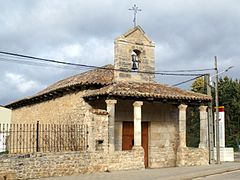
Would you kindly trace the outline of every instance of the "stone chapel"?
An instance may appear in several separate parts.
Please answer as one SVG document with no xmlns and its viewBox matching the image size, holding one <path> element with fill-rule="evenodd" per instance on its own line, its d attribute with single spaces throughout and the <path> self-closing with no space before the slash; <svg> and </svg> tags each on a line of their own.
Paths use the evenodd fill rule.
<svg viewBox="0 0 240 180">
<path fill-rule="evenodd" d="M 124 34 L 116 38 L 114 42 L 114 65 L 107 65 L 102 67 L 69 77 L 63 80 L 59 81 L 36 94 L 11 103 L 5 106 L 12 109 L 12 123 L 34 123 L 38 121 L 41 123 L 82 123 L 87 124 L 89 128 L 88 151 L 95 152 L 99 150 L 98 148 L 99 142 L 103 147 L 102 151 L 108 155 L 120 153 L 122 157 L 125 153 L 143 152 L 138 154 L 141 160 L 140 165 L 151 168 L 196 165 L 205 165 L 209 163 L 209 155 L 207 137 L 208 133 L 207 128 L 207 104 L 212 98 L 206 95 L 183 90 L 156 82 L 154 74 L 155 68 L 154 42 L 148 37 L 140 26 L 136 26 Z M 200 141 L 199 148 L 190 148 L 186 146 L 186 109 L 193 104 L 199 106 L 200 120 Z"/>
</svg>

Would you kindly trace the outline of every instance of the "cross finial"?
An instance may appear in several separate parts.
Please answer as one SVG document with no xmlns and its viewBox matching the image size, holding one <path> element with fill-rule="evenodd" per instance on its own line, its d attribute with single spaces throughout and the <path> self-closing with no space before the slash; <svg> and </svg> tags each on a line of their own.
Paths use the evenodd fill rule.
<svg viewBox="0 0 240 180">
<path fill-rule="evenodd" d="M 134 20 L 133 18 L 134 27 L 136 27 L 136 16 L 138 11 L 141 11 L 141 9 L 139 9 L 136 5 L 135 3 L 134 6 L 130 9 L 128 10 L 134 11 Z"/>
</svg>

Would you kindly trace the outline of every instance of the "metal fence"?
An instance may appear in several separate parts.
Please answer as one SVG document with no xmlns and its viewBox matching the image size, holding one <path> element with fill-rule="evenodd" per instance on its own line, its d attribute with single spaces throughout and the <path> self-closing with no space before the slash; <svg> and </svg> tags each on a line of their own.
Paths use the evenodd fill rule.
<svg viewBox="0 0 240 180">
<path fill-rule="evenodd" d="M 71 151 L 82 151 L 88 149 L 88 129 L 87 125 L 77 124 L 41 124 L 38 122 L 35 124 L 0 124 L 0 153 L 22 153 L 45 152 L 50 152 Z"/>
</svg>

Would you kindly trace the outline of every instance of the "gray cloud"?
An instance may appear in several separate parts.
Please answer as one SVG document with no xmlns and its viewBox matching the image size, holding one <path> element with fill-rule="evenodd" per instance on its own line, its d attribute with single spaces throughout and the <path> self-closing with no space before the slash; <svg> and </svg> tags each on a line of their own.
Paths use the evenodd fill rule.
<svg viewBox="0 0 240 180">
<path fill-rule="evenodd" d="M 100 1 L 96 0 L 90 0 L 86 1 L 78 0 L 50 0 L 33 1 L 25 0 L 18 1 L 14 0 L 10 1 L 0 0 L 0 50 L 26 54 L 48 58 L 53 58 L 70 62 L 99 65 L 113 63 L 113 44 L 114 38 L 122 34 L 132 27 L 132 18 L 133 14 L 127 10 L 136 2 L 142 10 L 138 16 L 138 22 L 149 36 L 156 44 L 156 68 L 159 70 L 188 69 L 209 68 L 213 67 L 213 59 L 216 54 L 219 60 L 219 67 L 221 71 L 231 65 L 236 66 L 227 74 L 235 79 L 240 77 L 239 69 L 240 65 L 239 57 L 240 41 L 240 2 L 237 0 L 213 0 L 209 1 L 205 0 L 131 0 L 127 1 L 109 0 Z M 65 69 L 50 67 L 32 66 L 20 64 L 8 63 L 0 61 L 0 70 L 3 77 L 0 82 L 0 104 L 4 104 L 9 102 L 32 94 L 40 90 L 50 84 L 67 76 L 82 72 L 84 69 Z M 189 78 L 157 76 L 158 80 L 163 83 L 173 84 Z M 184 88 L 186 88 L 192 83 L 188 83 Z"/>
</svg>

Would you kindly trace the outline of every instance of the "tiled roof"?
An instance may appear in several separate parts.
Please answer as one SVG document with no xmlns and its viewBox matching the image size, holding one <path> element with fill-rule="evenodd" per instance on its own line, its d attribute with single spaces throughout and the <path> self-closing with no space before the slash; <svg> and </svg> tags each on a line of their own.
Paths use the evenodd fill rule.
<svg viewBox="0 0 240 180">
<path fill-rule="evenodd" d="M 76 85 L 90 85 L 92 84 L 107 85 L 113 82 L 113 70 L 114 66 L 110 64 L 97 69 L 92 70 L 79 74 L 75 75 L 65 79 L 59 81 L 48 87 L 42 91 L 41 91 L 37 94 L 36 95 L 44 94 L 51 91 L 58 89 L 69 87 Z"/>
<path fill-rule="evenodd" d="M 123 82 L 119 82 L 100 88 L 102 89 L 93 90 L 89 91 L 85 96 L 86 97 L 98 96 L 103 95 L 125 96 L 128 97 L 141 97 L 152 98 L 167 99 L 178 100 L 176 99 L 187 100 L 201 100 L 208 101 L 212 98 L 206 95 L 189 91 L 186 91 L 178 88 L 172 87 L 166 85 L 154 83 L 135 83 L 137 82 L 129 83 Z"/>
<path fill-rule="evenodd" d="M 45 89 L 32 96 L 26 97 L 23 99 L 13 102 L 9 104 L 5 105 L 5 107 L 18 107 L 22 104 L 34 103 L 35 99 L 45 99 L 43 98 L 50 99 L 48 96 L 53 93 L 57 91 L 61 91 L 65 89 L 72 88 L 77 86 L 86 85 L 98 85 L 103 86 L 111 84 L 113 80 L 113 70 L 114 66 L 110 64 L 97 69 L 92 70 L 79 74 L 75 75 L 59 81 L 49 86 Z"/>
<path fill-rule="evenodd" d="M 33 104 L 37 103 L 41 101 L 49 100 L 58 96 L 63 91 L 67 92 L 78 91 L 81 89 L 80 87 L 88 85 L 99 85 L 95 87 L 99 89 L 90 90 L 89 88 L 85 97 L 89 97 L 105 95 L 121 96 L 130 97 L 155 98 L 162 99 L 179 100 L 206 101 L 210 101 L 212 98 L 206 95 L 192 92 L 173 87 L 166 85 L 155 83 L 139 83 L 135 82 L 131 83 L 123 82 L 114 82 L 113 78 L 114 76 L 113 70 L 114 66 L 112 65 L 107 65 L 97 69 L 92 70 L 76 75 L 70 77 L 63 80 L 59 81 L 36 94 L 32 96 L 13 102 L 4 107 L 11 108 L 15 108 L 24 106 L 29 104 Z"/>
</svg>

